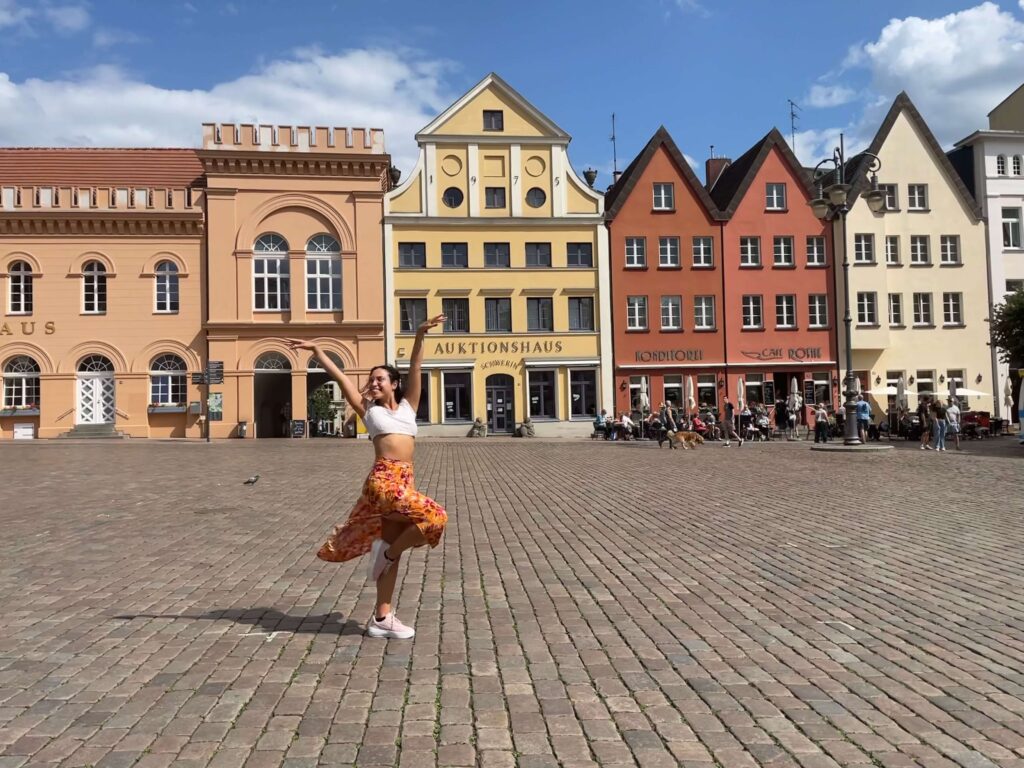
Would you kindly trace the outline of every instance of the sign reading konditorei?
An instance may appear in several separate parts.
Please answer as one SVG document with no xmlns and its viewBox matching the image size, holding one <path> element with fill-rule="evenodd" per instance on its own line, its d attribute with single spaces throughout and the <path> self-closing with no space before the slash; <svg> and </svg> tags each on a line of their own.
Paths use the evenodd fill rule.
<svg viewBox="0 0 1024 768">
<path fill-rule="evenodd" d="M 741 354 L 748 358 L 763 361 L 774 361 L 786 359 L 793 361 L 816 360 L 824 359 L 821 348 L 799 347 L 797 348 L 766 348 L 756 351 L 741 351 Z"/>
<path fill-rule="evenodd" d="M 36 333 L 37 321 L 16 321 L 14 322 L 6 322 L 0 323 L 0 336 L 8 336 L 21 335 L 30 336 Z M 52 335 L 56 332 L 55 321 L 49 321 L 42 324 L 42 330 L 45 335 Z"/>
<path fill-rule="evenodd" d="M 675 349 L 673 350 L 640 350 L 635 353 L 635 358 L 637 362 L 697 362 L 703 360 L 703 351 L 698 349 Z"/>
</svg>

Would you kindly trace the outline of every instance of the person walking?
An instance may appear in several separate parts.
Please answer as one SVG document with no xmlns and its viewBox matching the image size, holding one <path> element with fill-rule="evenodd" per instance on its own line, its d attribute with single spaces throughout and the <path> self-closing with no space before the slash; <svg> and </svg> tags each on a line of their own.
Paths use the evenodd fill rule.
<svg viewBox="0 0 1024 768">
<path fill-rule="evenodd" d="M 936 451 L 945 451 L 945 439 L 948 425 L 947 418 L 947 409 L 944 403 L 940 399 L 936 398 L 932 403 L 933 427 Z"/>
<path fill-rule="evenodd" d="M 824 403 L 818 403 L 815 408 L 814 414 L 815 420 L 815 443 L 828 443 L 829 428 L 828 413 Z"/>
<path fill-rule="evenodd" d="M 947 431 L 947 435 L 952 435 L 955 443 L 956 450 L 960 450 L 961 414 L 958 398 L 954 397 L 950 399 L 946 414 L 948 424 Z"/>
<path fill-rule="evenodd" d="M 871 417 L 872 413 L 870 404 L 866 400 L 862 394 L 857 394 L 856 409 L 858 432 L 862 444 L 866 444 L 868 440 L 868 433 L 871 422 Z"/>
<path fill-rule="evenodd" d="M 347 401 L 365 424 L 374 446 L 375 462 L 364 484 L 361 495 L 344 523 L 337 525 L 316 554 L 320 559 L 330 562 L 345 562 L 370 552 L 370 577 L 377 583 L 376 607 L 366 629 L 370 637 L 408 639 L 415 635 L 415 629 L 398 621 L 392 603 L 401 555 L 407 550 L 426 545 L 437 547 L 447 524 L 447 513 L 437 502 L 414 489 L 413 458 L 417 431 L 416 413 L 421 393 L 421 370 L 424 337 L 429 330 L 444 323 L 446 316 L 440 315 L 419 324 L 413 346 L 405 388 L 399 371 L 392 365 L 378 365 L 371 369 L 367 383 L 361 389 L 337 367 L 318 343 L 295 339 L 286 340 L 292 349 L 312 351 L 319 363 L 340 386 Z"/>
<path fill-rule="evenodd" d="M 737 434 L 734 421 L 735 411 L 734 406 L 727 395 L 724 401 L 725 412 L 722 421 L 722 433 L 725 440 L 724 447 L 729 447 L 731 438 L 736 438 L 738 441 L 738 446 L 742 448 L 743 442 L 743 438 Z"/>
<path fill-rule="evenodd" d="M 932 450 L 929 444 L 931 437 L 931 422 L 929 404 L 929 398 L 926 396 L 921 396 L 917 409 L 917 413 L 921 429 L 921 450 Z"/>
<path fill-rule="evenodd" d="M 670 400 L 666 403 L 661 403 L 659 410 L 659 418 L 661 422 L 661 428 L 658 439 L 659 445 L 660 449 L 664 441 L 668 441 L 670 449 L 675 449 L 676 447 L 673 437 L 678 428 L 676 417 Z"/>
</svg>

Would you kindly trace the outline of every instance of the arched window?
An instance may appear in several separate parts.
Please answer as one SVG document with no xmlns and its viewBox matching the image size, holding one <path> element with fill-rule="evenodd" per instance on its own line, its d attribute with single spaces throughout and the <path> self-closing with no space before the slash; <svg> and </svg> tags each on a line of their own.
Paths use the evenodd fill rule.
<svg viewBox="0 0 1024 768">
<path fill-rule="evenodd" d="M 90 314 L 105 314 L 107 307 L 107 277 L 105 265 L 98 261 L 90 261 L 83 267 L 83 312 Z"/>
<path fill-rule="evenodd" d="M 158 263 L 155 269 L 156 279 L 155 283 L 156 297 L 156 313 L 177 313 L 179 309 L 179 278 L 177 265 L 173 261 L 166 260 Z"/>
<path fill-rule="evenodd" d="M 10 266 L 9 278 L 8 313 L 16 315 L 27 315 L 33 312 L 33 277 L 30 265 L 24 261 L 16 261 Z"/>
<path fill-rule="evenodd" d="M 1007 169 L 1006 158 L 1002 155 L 998 155 L 996 159 L 996 169 L 997 175 L 1001 176 L 1005 176 L 1007 173 Z"/>
<path fill-rule="evenodd" d="M 91 355 L 82 359 L 78 364 L 77 371 L 81 373 L 114 373 L 114 365 L 109 359 L 101 355 Z"/>
<path fill-rule="evenodd" d="M 3 407 L 9 409 L 38 409 L 40 404 L 40 369 L 35 360 L 30 357 L 22 355 L 10 358 L 3 367 Z"/>
<path fill-rule="evenodd" d="M 278 352 L 268 352 L 261 355 L 257 360 L 254 367 L 256 371 L 273 372 L 285 372 L 291 370 L 291 365 L 289 361 L 285 356 Z"/>
<path fill-rule="evenodd" d="M 341 276 L 340 245 L 333 237 L 320 233 L 309 240 L 306 249 L 307 309 L 311 311 L 339 311 L 341 307 Z"/>
<path fill-rule="evenodd" d="M 1015 155 L 1012 160 L 1013 175 L 1018 176 L 1022 175 L 1022 159 L 1021 155 Z"/>
<path fill-rule="evenodd" d="M 278 311 L 290 309 L 290 282 L 288 258 L 288 243 L 277 234 L 268 233 L 260 236 L 254 246 L 254 308 L 258 311 Z"/>
<path fill-rule="evenodd" d="M 338 368 L 338 369 L 343 371 L 345 367 L 344 363 L 339 355 L 332 351 L 327 351 L 326 353 L 328 357 Z M 307 369 L 310 371 L 323 372 L 324 370 L 318 358 L 314 355 L 309 360 Z"/>
<path fill-rule="evenodd" d="M 173 354 L 164 354 L 157 357 L 151 362 L 150 371 L 151 395 L 150 401 L 152 406 L 185 406 L 187 399 L 187 366 L 181 358 Z"/>
</svg>

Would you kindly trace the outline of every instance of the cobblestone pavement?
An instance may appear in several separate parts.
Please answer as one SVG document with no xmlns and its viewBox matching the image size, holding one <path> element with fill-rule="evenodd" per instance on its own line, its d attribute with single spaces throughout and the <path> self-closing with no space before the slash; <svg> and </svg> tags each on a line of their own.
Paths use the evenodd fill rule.
<svg viewBox="0 0 1024 768">
<path fill-rule="evenodd" d="M 676 451 L 584 441 L 422 441 L 417 465 L 419 486 L 446 505 L 452 518 L 441 548 L 413 553 L 402 565 L 399 615 L 419 630 L 414 641 L 379 641 L 361 634 L 374 598 L 362 562 L 332 566 L 313 557 L 317 545 L 353 502 L 372 457 L 368 444 L 345 441 L 0 445 L 0 768 L 28 765 L 109 766 L 565 766 L 962 766 L 1024 766 L 1024 503 L 1020 492 L 1024 451 L 1005 438 L 957 454 L 901 449 L 867 456 L 810 452 L 806 443 Z M 256 471 L 262 476 L 254 488 L 241 482 Z"/>
</svg>

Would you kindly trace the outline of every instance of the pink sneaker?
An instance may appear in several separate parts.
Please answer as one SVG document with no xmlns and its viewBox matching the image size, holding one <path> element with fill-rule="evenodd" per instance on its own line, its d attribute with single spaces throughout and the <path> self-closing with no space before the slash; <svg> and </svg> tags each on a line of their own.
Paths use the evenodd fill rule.
<svg viewBox="0 0 1024 768">
<path fill-rule="evenodd" d="M 386 552 L 389 547 L 388 543 L 381 539 L 376 539 L 373 543 L 370 555 L 368 574 L 375 583 L 394 563 L 386 557 Z"/>
<path fill-rule="evenodd" d="M 371 617 L 368 627 L 368 635 L 371 637 L 397 639 L 410 639 L 416 634 L 413 628 L 403 624 L 392 611 L 382 621 L 378 621 L 375 617 Z"/>
</svg>

